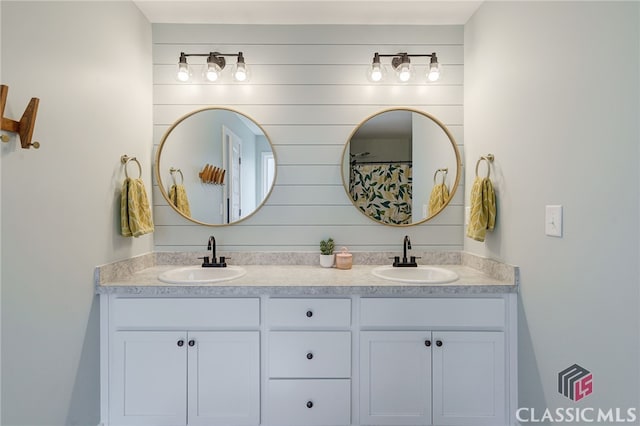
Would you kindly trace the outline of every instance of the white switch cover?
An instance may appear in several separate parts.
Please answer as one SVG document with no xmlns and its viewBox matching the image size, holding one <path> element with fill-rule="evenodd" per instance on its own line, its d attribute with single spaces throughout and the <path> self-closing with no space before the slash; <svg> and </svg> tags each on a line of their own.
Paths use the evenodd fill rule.
<svg viewBox="0 0 640 426">
<path fill-rule="evenodd" d="M 562 237 L 563 222 L 562 205 L 547 205 L 545 209 L 545 231 L 546 235 L 551 236 L 558 237 Z"/>
</svg>

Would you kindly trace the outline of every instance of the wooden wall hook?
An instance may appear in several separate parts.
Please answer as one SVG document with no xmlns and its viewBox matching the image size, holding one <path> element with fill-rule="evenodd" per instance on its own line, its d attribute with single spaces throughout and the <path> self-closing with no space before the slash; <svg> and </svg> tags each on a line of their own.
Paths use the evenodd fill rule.
<svg viewBox="0 0 640 426">
<path fill-rule="evenodd" d="M 17 133 L 19 134 L 22 148 L 28 149 L 32 146 L 37 149 L 41 145 L 37 142 L 32 142 L 33 133 L 39 104 L 39 98 L 32 98 L 19 121 L 12 120 L 4 117 L 4 113 L 8 92 L 8 86 L 4 85 L 0 85 L 0 114 L 1 122 L 0 129 Z"/>
</svg>

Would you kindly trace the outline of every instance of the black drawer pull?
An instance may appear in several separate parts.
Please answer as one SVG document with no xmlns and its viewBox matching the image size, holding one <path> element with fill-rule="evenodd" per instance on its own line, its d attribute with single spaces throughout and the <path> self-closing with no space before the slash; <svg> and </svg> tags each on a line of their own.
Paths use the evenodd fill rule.
<svg viewBox="0 0 640 426">
<path fill-rule="evenodd" d="M 313 353 L 310 352 L 306 354 L 306 358 L 309 360 L 313 359 Z"/>
<path fill-rule="evenodd" d="M 306 316 L 309 318 L 311 318 L 313 315 L 313 311 L 309 310 L 306 312 Z"/>
<path fill-rule="evenodd" d="M 443 346 L 443 342 L 441 340 L 437 340 L 436 342 L 436 346 L 440 347 Z"/>
<path fill-rule="evenodd" d="M 182 340 L 178 340 L 177 342 L 177 346 L 179 347 L 182 347 L 184 344 L 184 340 L 180 339 Z"/>
<path fill-rule="evenodd" d="M 429 340 L 425 340 L 425 345 L 426 347 L 430 347 L 431 345 L 431 341 Z"/>
<path fill-rule="evenodd" d="M 195 345 L 195 340 L 189 340 L 188 344 L 191 348 L 192 347 Z"/>
<path fill-rule="evenodd" d="M 306 404 L 307 408 L 311 408 L 313 407 L 313 403 L 312 401 L 308 401 Z"/>
</svg>

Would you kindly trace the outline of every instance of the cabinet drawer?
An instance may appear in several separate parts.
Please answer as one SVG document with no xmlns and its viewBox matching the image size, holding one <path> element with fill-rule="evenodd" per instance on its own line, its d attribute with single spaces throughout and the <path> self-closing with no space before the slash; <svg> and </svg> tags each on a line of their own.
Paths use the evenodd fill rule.
<svg viewBox="0 0 640 426">
<path fill-rule="evenodd" d="M 114 298 L 111 305 L 113 322 L 116 329 L 153 329 L 164 328 L 193 329 L 245 328 L 258 328 L 260 321 L 259 298 Z"/>
<path fill-rule="evenodd" d="M 503 328 L 505 323 L 505 301 L 500 298 L 480 298 L 476 299 L 464 298 L 362 298 L 361 303 L 361 327 L 480 327 Z"/>
<path fill-rule="evenodd" d="M 268 340 L 268 353 L 269 377 L 274 378 L 349 378 L 351 374 L 351 332 L 330 332 L 310 331 L 308 332 L 270 332 Z"/>
<path fill-rule="evenodd" d="M 272 328 L 348 328 L 351 323 L 351 299 L 316 299 L 312 298 L 300 299 L 275 298 L 269 300 L 268 319 L 268 325 Z"/>
<path fill-rule="evenodd" d="M 350 380 L 346 379 L 333 380 L 327 379 L 321 380 L 270 380 L 268 384 L 267 411 L 269 425 L 293 425 L 297 426 L 316 425 L 322 426 L 349 425 L 351 421 L 351 387 Z"/>
</svg>

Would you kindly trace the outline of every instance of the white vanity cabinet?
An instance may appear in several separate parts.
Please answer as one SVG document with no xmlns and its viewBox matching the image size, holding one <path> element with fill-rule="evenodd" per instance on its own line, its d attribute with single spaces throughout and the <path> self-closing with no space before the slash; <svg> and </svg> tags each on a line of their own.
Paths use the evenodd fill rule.
<svg viewBox="0 0 640 426">
<path fill-rule="evenodd" d="M 103 364 L 103 395 L 108 395 L 108 404 L 103 403 L 103 422 L 112 425 L 227 425 L 258 425 L 260 421 L 260 355 L 259 298 L 234 299 L 214 298 L 122 298 L 111 296 L 103 299 L 102 306 L 109 314 L 103 320 L 103 328 L 107 334 L 109 361 Z"/>
<path fill-rule="evenodd" d="M 267 355 L 266 423 L 275 426 L 289 425 L 294 426 L 335 426 L 351 424 L 351 348 L 352 344 L 351 323 L 351 299 L 275 298 L 268 300 L 267 315 L 268 320 Z"/>
<path fill-rule="evenodd" d="M 505 338 L 507 307 L 504 298 L 480 298 L 474 299 L 444 298 L 414 299 L 366 298 L 361 301 L 360 365 L 360 423 L 364 425 L 488 425 L 492 426 L 508 424 L 506 391 L 508 387 Z"/>
<path fill-rule="evenodd" d="M 441 426 L 504 426 L 516 424 L 513 414 L 517 407 L 517 383 L 516 294 L 430 295 L 419 297 L 399 297 L 405 293 L 386 295 L 332 294 L 329 288 L 318 295 L 305 293 L 301 290 L 287 290 L 282 296 L 252 293 L 238 297 L 208 296 L 101 294 L 101 426 L 366 426 L 370 425 Z"/>
</svg>

